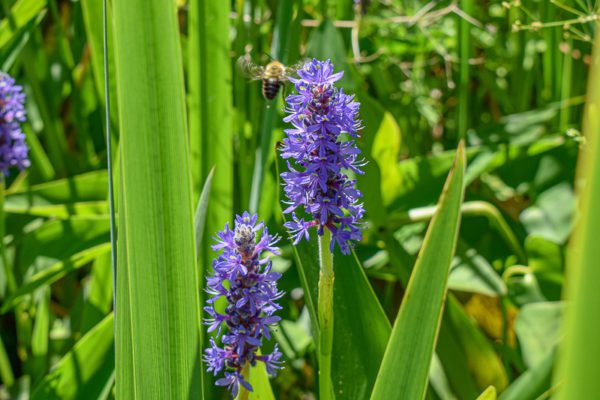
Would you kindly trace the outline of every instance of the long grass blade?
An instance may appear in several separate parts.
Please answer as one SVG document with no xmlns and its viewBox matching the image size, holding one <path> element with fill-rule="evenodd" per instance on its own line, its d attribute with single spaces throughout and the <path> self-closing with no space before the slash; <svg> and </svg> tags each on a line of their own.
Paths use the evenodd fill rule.
<svg viewBox="0 0 600 400">
<path fill-rule="evenodd" d="M 413 399 L 424 399 L 427 387 L 427 378 L 435 344 L 439 329 L 446 292 L 447 277 L 457 241 L 460 216 L 460 208 L 464 194 L 464 186 L 465 158 L 464 143 L 460 142 L 456 155 L 454 167 L 447 180 L 439 202 L 438 212 L 433 219 L 425 237 L 424 243 L 414 268 L 382 362 L 371 398 L 373 400 L 402 398 Z"/>
</svg>

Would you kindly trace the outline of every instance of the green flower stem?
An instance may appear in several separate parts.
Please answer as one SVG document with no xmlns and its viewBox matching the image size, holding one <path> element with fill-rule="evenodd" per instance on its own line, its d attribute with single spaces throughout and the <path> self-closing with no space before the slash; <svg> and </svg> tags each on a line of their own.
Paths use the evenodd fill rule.
<svg viewBox="0 0 600 400">
<path fill-rule="evenodd" d="M 318 316 L 320 329 L 320 333 L 318 351 L 319 373 L 319 395 L 321 400 L 329 400 L 335 398 L 331 379 L 331 364 L 333 333 L 333 290 L 334 284 L 333 255 L 330 249 L 329 244 L 331 240 L 331 234 L 326 228 L 324 234 L 319 237 L 319 249 L 320 275 L 318 287 Z"/>
<path fill-rule="evenodd" d="M 249 398 L 249 393 L 250 393 L 246 388 L 241 385 L 240 385 L 238 394 L 235 400 L 248 400 Z M 242 374 L 247 382 L 249 382 L 250 378 L 250 364 L 246 363 L 243 368 L 242 370 Z"/>
</svg>

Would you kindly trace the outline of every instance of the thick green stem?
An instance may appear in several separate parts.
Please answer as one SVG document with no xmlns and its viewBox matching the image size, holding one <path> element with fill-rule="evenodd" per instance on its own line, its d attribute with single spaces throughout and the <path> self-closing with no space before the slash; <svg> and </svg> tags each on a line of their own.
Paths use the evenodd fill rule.
<svg viewBox="0 0 600 400">
<path fill-rule="evenodd" d="M 240 385 L 238 394 L 235 400 L 248 400 L 249 398 L 249 393 L 250 393 L 247 389 Z M 245 380 L 249 382 L 250 378 L 250 364 L 246 363 L 243 368 L 242 370 L 242 374 Z"/>
<path fill-rule="evenodd" d="M 333 290 L 334 284 L 333 255 L 330 249 L 329 244 L 331 240 L 331 234 L 326 228 L 324 234 L 319 237 L 319 247 L 320 275 L 318 287 L 318 316 L 320 328 L 320 332 L 318 352 L 319 370 L 319 392 L 321 400 L 329 400 L 335 398 L 333 390 L 331 375 L 331 364 L 333 333 L 333 320 L 334 316 L 333 309 Z"/>
</svg>

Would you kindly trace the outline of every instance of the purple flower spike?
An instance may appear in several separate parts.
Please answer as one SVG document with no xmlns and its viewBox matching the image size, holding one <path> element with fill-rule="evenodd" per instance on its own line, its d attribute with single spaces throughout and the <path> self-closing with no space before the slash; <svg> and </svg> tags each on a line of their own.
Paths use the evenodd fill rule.
<svg viewBox="0 0 600 400">
<path fill-rule="evenodd" d="M 276 346 L 270 355 L 256 355 L 257 350 L 262 344 L 263 337 L 270 339 L 271 326 L 281 319 L 273 314 L 281 308 L 277 303 L 284 293 L 276 288 L 280 274 L 271 271 L 272 265 L 269 256 L 262 253 L 280 254 L 275 244 L 279 239 L 269 233 L 263 222 L 257 223 L 258 217 L 245 212 L 242 216 L 236 216 L 235 225 L 232 231 L 226 223 L 224 230 L 217 234 L 217 243 L 212 249 L 222 251 L 213 262 L 214 275 L 207 278 L 207 292 L 209 296 L 205 310 L 210 317 L 203 322 L 209 326 L 208 332 L 216 331 L 220 336 L 221 327 L 225 331 L 221 338 L 222 348 L 218 346 L 213 338 L 209 339 L 211 347 L 205 350 L 204 360 L 207 364 L 207 370 L 215 375 L 224 370 L 224 377 L 215 382 L 220 386 L 226 386 L 235 398 L 241 386 L 252 392 L 252 387 L 243 375 L 243 369 L 247 364 L 254 366 L 257 361 L 264 362 L 270 375 L 275 375 L 277 369 L 281 368 L 281 354 Z M 214 305 L 217 299 L 224 297 L 227 302 L 224 314 L 218 312 Z"/>
<path fill-rule="evenodd" d="M 333 74 L 333 64 L 328 60 L 323 62 L 314 59 L 298 71 L 299 79 L 291 79 L 298 93 L 290 95 L 286 98 L 287 106 L 284 121 L 292 124 L 293 128 L 285 130 L 287 136 L 283 141 L 281 156 L 288 161 L 289 171 L 281 174 L 285 184 L 285 192 L 289 201 L 284 213 L 292 213 L 292 220 L 284 225 L 291 234 L 296 245 L 302 238 L 308 239 L 310 227 L 317 227 L 317 234 L 322 235 L 325 228 L 332 232 L 331 251 L 337 241 L 342 253 L 349 254 L 352 242 L 361 240 L 362 236 L 360 220 L 365 212 L 359 200 L 362 194 L 355 186 L 357 181 L 348 179 L 346 172 L 351 171 L 357 174 L 363 173 L 360 169 L 364 164 L 364 160 L 358 158 L 360 152 L 353 139 L 359 137 L 358 131 L 362 128 L 358 115 L 359 105 L 352 96 L 335 87 L 334 83 L 343 77 L 343 72 Z M 294 211 L 300 206 L 309 216 L 308 220 L 298 217 Z M 340 140 L 340 134 L 347 134 L 351 139 L 344 141 Z"/>
<path fill-rule="evenodd" d="M 28 148 L 20 124 L 26 120 L 24 105 L 25 97 L 21 86 L 15 85 L 15 80 L 7 74 L 0 72 L 0 171 L 8 176 L 10 166 L 22 170 L 30 166 L 30 162 L 28 158 Z"/>
</svg>

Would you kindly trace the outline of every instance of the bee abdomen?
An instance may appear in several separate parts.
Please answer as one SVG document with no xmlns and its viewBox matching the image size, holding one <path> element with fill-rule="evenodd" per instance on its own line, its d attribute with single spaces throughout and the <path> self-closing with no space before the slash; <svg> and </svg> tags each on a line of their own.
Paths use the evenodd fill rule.
<svg viewBox="0 0 600 400">
<path fill-rule="evenodd" d="M 262 88 L 262 92 L 264 97 L 269 100 L 271 100 L 275 98 L 279 90 L 279 88 L 281 84 L 279 80 L 271 78 L 268 78 L 263 80 Z"/>
</svg>

